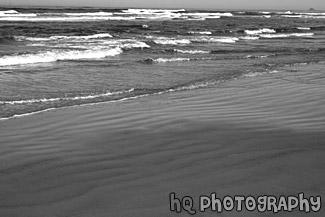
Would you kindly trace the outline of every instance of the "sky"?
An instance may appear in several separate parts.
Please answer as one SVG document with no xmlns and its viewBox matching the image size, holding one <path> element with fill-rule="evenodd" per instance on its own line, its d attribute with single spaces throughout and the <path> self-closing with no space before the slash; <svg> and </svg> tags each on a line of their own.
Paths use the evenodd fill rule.
<svg viewBox="0 0 325 217">
<path fill-rule="evenodd" d="M 125 7 L 148 8 L 191 8 L 214 9 L 263 9 L 292 10 L 308 10 L 309 8 L 313 8 L 321 10 L 325 10 L 325 0 L 263 0 L 225 0 L 221 1 L 215 0 L 0 0 L 0 5 L 17 5 L 50 6 L 80 6 L 103 7 Z"/>
</svg>

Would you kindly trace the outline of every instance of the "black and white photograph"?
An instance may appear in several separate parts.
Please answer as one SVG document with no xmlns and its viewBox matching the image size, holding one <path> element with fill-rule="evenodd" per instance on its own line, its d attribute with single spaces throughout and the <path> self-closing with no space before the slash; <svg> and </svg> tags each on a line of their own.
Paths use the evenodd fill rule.
<svg viewBox="0 0 325 217">
<path fill-rule="evenodd" d="M 131 0 L 0 0 L 0 217 L 210 217 L 214 216 L 233 217 L 325 217 L 325 179 L 325 2 L 320 0 L 275 0 L 271 1 L 241 0 L 214 1 L 210 0 Z"/>
</svg>

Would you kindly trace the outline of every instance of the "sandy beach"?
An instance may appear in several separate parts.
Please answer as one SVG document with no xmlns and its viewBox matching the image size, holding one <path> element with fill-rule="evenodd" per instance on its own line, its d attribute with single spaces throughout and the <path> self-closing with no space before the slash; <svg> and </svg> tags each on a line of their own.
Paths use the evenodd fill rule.
<svg viewBox="0 0 325 217">
<path fill-rule="evenodd" d="M 209 195 L 214 192 L 222 198 L 227 195 L 233 196 L 240 195 L 251 196 L 267 195 L 282 196 L 297 195 L 302 192 L 307 196 L 325 196 L 325 176 L 324 172 L 325 158 L 325 111 L 324 82 L 301 82 L 298 75 L 286 75 L 286 80 L 276 73 L 259 76 L 247 77 L 205 88 L 186 91 L 172 92 L 118 102 L 59 109 L 24 117 L 0 121 L 0 217 L 100 217 L 191 216 L 186 212 L 177 213 L 170 211 L 169 194 L 175 191 L 176 197 L 191 196 L 198 216 L 324 216 L 324 211 L 307 213 L 298 211 L 274 213 L 242 210 L 242 212 L 233 211 L 218 213 L 208 210 L 204 212 L 199 211 L 199 195 Z"/>
</svg>

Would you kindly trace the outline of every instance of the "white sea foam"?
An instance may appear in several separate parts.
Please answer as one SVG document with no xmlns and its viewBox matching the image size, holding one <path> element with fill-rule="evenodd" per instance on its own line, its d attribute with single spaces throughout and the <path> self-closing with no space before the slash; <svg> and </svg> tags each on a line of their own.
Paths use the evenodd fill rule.
<svg viewBox="0 0 325 217">
<path fill-rule="evenodd" d="M 288 34 L 261 34 L 260 37 L 265 38 L 280 38 L 295 37 L 311 37 L 315 34 L 313 33 L 290 33 Z"/>
<path fill-rule="evenodd" d="M 18 40 L 25 40 L 30 41 L 35 43 L 28 43 L 27 46 L 41 46 L 49 48 L 73 48 L 77 49 L 96 50 L 107 49 L 108 47 L 113 48 L 117 47 L 122 48 L 128 49 L 137 48 L 150 48 L 150 46 L 144 42 L 133 39 L 121 39 L 113 38 L 109 33 L 102 33 L 104 34 L 99 34 L 87 36 L 55 36 L 44 38 L 39 38 L 21 37 L 19 36 L 15 38 Z"/>
<path fill-rule="evenodd" d="M 251 59 L 249 58 L 253 59 L 257 58 L 255 59 L 262 58 L 266 58 L 270 56 L 275 56 L 273 55 L 247 55 L 246 58 Z"/>
<path fill-rule="evenodd" d="M 17 114 L 10 117 L 4 118 L 0 118 L 0 121 L 11 120 L 9 119 L 17 118 L 21 118 L 27 116 L 33 115 L 45 112 L 57 109 L 58 108 L 48 108 L 50 109 L 46 109 L 39 111 L 33 112 L 21 114 Z"/>
<path fill-rule="evenodd" d="M 177 53 L 190 54 L 205 54 L 210 53 L 209 51 L 197 50 L 184 50 L 176 49 L 173 51 L 179 52 Z"/>
<path fill-rule="evenodd" d="M 257 40 L 260 38 L 257 36 L 242 36 L 244 37 L 240 37 L 240 39 L 247 40 Z"/>
<path fill-rule="evenodd" d="M 41 13 L 33 14 L 35 13 L 26 14 L 11 10 L 12 11 L 0 11 L 0 20 L 5 21 L 16 21 L 39 22 L 76 22 L 85 21 L 108 20 L 132 20 L 139 19 L 160 20 L 183 19 L 194 20 L 217 19 L 221 17 L 230 17 L 234 15 L 228 12 L 222 13 L 218 12 L 210 13 L 188 13 L 183 9 L 172 10 L 164 9 L 128 9 L 121 12 L 115 12 L 115 13 L 99 11 L 100 12 L 72 13 Z"/>
<path fill-rule="evenodd" d="M 192 16 L 196 17 L 195 16 L 207 18 L 208 17 L 223 17 L 221 16 L 228 17 L 232 17 L 233 15 L 233 14 L 228 12 L 226 13 L 219 13 L 215 12 L 217 13 L 184 13 L 182 14 L 188 16 Z"/>
<path fill-rule="evenodd" d="M 181 39 L 167 38 L 161 37 L 152 41 L 155 42 L 153 43 L 164 45 L 171 45 L 186 44 L 190 44 L 191 42 L 190 40 L 186 39 Z"/>
<path fill-rule="evenodd" d="M 182 86 L 165 90 L 154 93 L 152 93 L 152 95 L 158 95 L 171 92 L 186 90 L 192 90 L 200 88 L 202 88 L 219 83 L 221 81 L 211 81 L 209 82 L 205 82 L 193 84 L 185 86 Z M 11 101 L 0 101 L 0 105 L 6 102 L 8 104 L 23 104 L 41 102 L 50 102 L 64 100 L 77 100 L 81 98 L 79 97 L 70 97 L 66 98 L 62 98 L 44 99 L 33 99 L 29 100 Z M 121 102 L 129 100 L 136 99 L 149 96 L 150 94 L 140 94 L 142 95 L 130 96 L 115 100 L 101 102 L 89 103 L 78 105 L 69 106 L 69 107 L 90 106 L 98 104 L 108 103 L 112 103 Z M 55 110 L 61 108 L 50 108 L 42 110 L 33 112 L 31 112 L 22 114 L 14 115 L 10 117 L 2 118 L 0 118 L 0 121 L 3 121 L 15 118 L 19 118 L 23 117 L 37 114 L 49 111 Z M 126 93 L 134 92 L 134 88 L 125 91 L 109 92 L 102 94 L 86 96 L 84 96 L 84 98 L 89 99 L 98 98 L 108 96 L 121 94 Z M 66 105 L 65 107 L 62 108 L 66 108 Z"/>
<path fill-rule="evenodd" d="M 293 13 L 291 12 L 288 12 L 284 13 L 283 17 L 301 18 L 315 18 L 324 17 L 325 15 L 325 13 L 308 12 L 297 12 Z"/>
<path fill-rule="evenodd" d="M 9 56 L 4 56 L 0 58 L 0 66 L 8 66 L 15 65 L 30 64 L 50 62 L 61 60 L 67 60 L 90 59 L 97 59 L 120 54 L 122 52 L 121 48 L 112 48 L 110 49 L 105 49 L 83 50 L 72 50 L 66 51 L 68 50 L 61 51 L 63 50 L 57 50 L 42 52 L 34 54 L 28 54 Z"/>
<path fill-rule="evenodd" d="M 192 90 L 205 87 L 219 83 L 218 81 L 213 81 L 209 82 L 206 82 L 194 84 L 188 86 L 184 86 L 176 88 L 175 91 L 188 90 Z M 174 90 L 175 89 L 171 89 L 170 92 Z"/>
<path fill-rule="evenodd" d="M 136 48 L 150 48 L 150 46 L 144 42 L 139 41 L 132 39 L 117 39 L 113 40 L 109 40 L 101 42 L 99 43 L 106 46 L 110 46 L 123 48 L 127 49 Z"/>
<path fill-rule="evenodd" d="M 98 34 L 91 35 L 85 36 L 53 36 L 44 38 L 36 37 L 30 37 L 16 36 L 15 38 L 19 40 L 36 41 L 44 41 L 61 40 L 70 40 L 68 39 L 75 40 L 84 40 L 91 39 L 106 38 L 110 38 L 114 37 L 110 34 L 108 33 L 100 33 Z"/>
<path fill-rule="evenodd" d="M 134 42 L 125 43 L 119 46 L 122 48 L 128 49 L 135 48 L 149 48 L 151 47 L 147 44 L 143 42 L 137 41 L 132 41 Z"/>
<path fill-rule="evenodd" d="M 128 9 L 126 10 L 122 10 L 122 12 L 130 14 L 152 14 L 159 13 L 157 14 L 164 13 L 169 13 L 180 12 L 184 12 L 187 10 L 183 9 L 173 9 L 175 10 L 169 9 Z"/>
<path fill-rule="evenodd" d="M 36 17 L 37 15 L 38 14 L 32 13 L 20 13 L 14 10 L 8 10 L 6 11 L 0 11 L 0 17 Z"/>
<path fill-rule="evenodd" d="M 323 19 L 325 18 L 325 14 L 323 15 L 319 15 L 305 14 L 301 13 L 299 14 L 283 15 L 282 16 L 282 17 L 291 18 L 302 18 L 317 19 Z"/>
<path fill-rule="evenodd" d="M 307 18 L 307 16 L 301 15 L 282 15 L 282 17 L 291 18 L 303 18 L 303 17 Z"/>
<path fill-rule="evenodd" d="M 312 16 L 325 16 L 325 13 L 320 13 L 312 12 L 309 12 L 305 13 L 299 13 L 302 14 Z"/>
<path fill-rule="evenodd" d="M 280 72 L 276 70 L 274 70 L 272 71 L 258 72 L 251 72 L 247 74 L 244 75 L 244 77 L 253 77 L 265 75 L 270 74 L 275 74 Z"/>
<path fill-rule="evenodd" d="M 189 20 L 199 20 L 216 19 L 220 19 L 222 17 L 230 17 L 234 15 L 230 13 L 182 13 L 181 16 L 181 18 Z"/>
<path fill-rule="evenodd" d="M 153 59 L 154 62 L 162 63 L 171 62 L 175 62 L 186 61 L 190 61 L 190 58 L 156 58 L 158 59 Z"/>
<path fill-rule="evenodd" d="M 200 31 L 202 32 L 198 31 L 191 31 L 187 33 L 194 34 L 199 34 L 206 35 L 210 35 L 213 33 L 209 31 Z"/>
<path fill-rule="evenodd" d="M 245 33 L 249 35 L 255 35 L 263 33 L 275 33 L 277 32 L 273 29 L 263 28 L 264 29 L 252 30 L 245 30 Z"/>
<path fill-rule="evenodd" d="M 297 29 L 302 30 L 311 30 L 311 28 L 309 27 L 297 27 Z"/>
<path fill-rule="evenodd" d="M 113 36 L 111 34 L 107 33 L 100 33 L 98 34 L 91 35 L 85 36 L 53 36 L 49 38 L 51 39 L 55 39 L 53 40 L 60 39 L 80 39 L 85 40 L 89 39 L 106 38 L 112 38 Z"/>
<path fill-rule="evenodd" d="M 113 15 L 134 15 L 136 19 L 173 19 L 178 18 L 182 19 L 195 20 L 216 19 L 220 18 L 221 17 L 229 17 L 234 15 L 228 12 L 224 13 L 184 13 L 187 12 L 183 9 L 176 10 L 160 9 L 126 9 L 128 10 L 123 10 L 121 14 L 121 12 L 113 13 Z"/>
<path fill-rule="evenodd" d="M 3 21 L 19 21 L 24 22 L 22 21 L 35 22 L 72 22 L 89 21 L 108 20 L 131 20 L 136 18 L 128 17 L 119 17 L 99 16 L 87 16 L 63 17 L 43 17 L 39 16 L 35 17 L 22 17 L 14 16 L 12 17 L 0 17 L 0 20 Z"/>
<path fill-rule="evenodd" d="M 63 13 L 64 15 L 71 16 L 112 16 L 113 14 L 114 13 L 106 12 L 90 12 L 86 13 Z M 60 15 L 59 13 L 58 15 Z"/>
<path fill-rule="evenodd" d="M 129 9 L 125 10 L 122 10 L 122 13 L 114 13 L 114 15 L 134 15 L 134 18 L 137 19 L 169 19 L 178 18 L 182 16 L 180 13 L 181 12 L 185 12 L 185 10 L 183 9 L 170 10 L 168 9 Z"/>
<path fill-rule="evenodd" d="M 215 37 L 209 36 L 211 37 L 207 36 L 200 36 L 198 37 L 192 38 L 191 41 L 199 42 L 212 43 L 237 43 L 235 42 L 239 40 L 239 38 L 235 37 L 225 37 L 213 36 Z"/>
<path fill-rule="evenodd" d="M 0 15 L 5 14 L 16 14 L 20 13 L 15 10 L 7 10 L 5 11 L 0 11 Z"/>
<path fill-rule="evenodd" d="M 105 93 L 100 94 L 96 94 L 84 96 L 69 97 L 57 98 L 51 98 L 33 99 L 20 100 L 10 101 L 0 101 L 0 104 L 8 104 L 12 105 L 23 104 L 28 104 L 44 102 L 49 102 L 66 101 L 85 100 L 93 99 L 110 96 L 128 93 L 132 92 L 136 89 L 132 88 L 131 89 L 123 91 L 117 91 L 113 92 L 109 91 Z"/>
</svg>

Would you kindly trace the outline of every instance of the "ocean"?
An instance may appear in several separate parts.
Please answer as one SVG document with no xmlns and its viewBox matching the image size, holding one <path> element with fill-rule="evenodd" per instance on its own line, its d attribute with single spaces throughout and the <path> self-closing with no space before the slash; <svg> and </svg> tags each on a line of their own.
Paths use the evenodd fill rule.
<svg viewBox="0 0 325 217">
<path fill-rule="evenodd" d="M 167 9 L 131 9 L 93 8 L 12 8 L 0 8 L 0 119 L 4 120 L 59 108 L 86 105 L 107 102 L 115 102 L 178 91 L 183 91 L 220 85 L 232 80 L 269 74 L 285 79 L 288 72 L 291 78 L 295 73 L 299 74 L 298 82 L 310 82 L 314 84 L 324 85 L 325 29 L 325 12 L 319 11 L 234 11 Z M 300 68 L 307 65 L 312 69 L 303 77 Z"/>
</svg>

